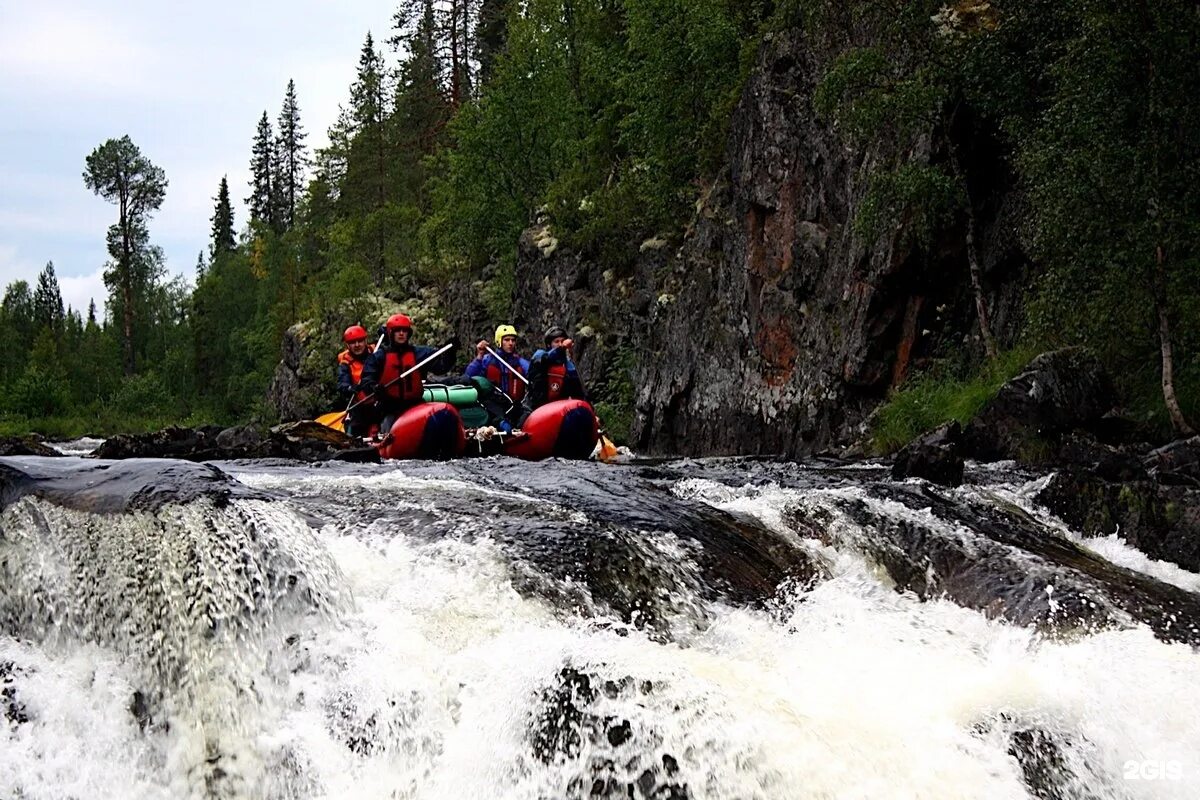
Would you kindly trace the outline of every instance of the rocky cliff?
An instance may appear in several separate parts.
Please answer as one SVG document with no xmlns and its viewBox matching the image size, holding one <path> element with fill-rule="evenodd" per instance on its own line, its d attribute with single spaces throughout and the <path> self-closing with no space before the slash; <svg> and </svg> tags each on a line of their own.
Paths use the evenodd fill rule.
<svg viewBox="0 0 1200 800">
<path fill-rule="evenodd" d="M 903 220 L 876 241 L 863 241 L 853 225 L 873 170 L 902 154 L 934 162 L 948 158 L 951 141 L 963 157 L 992 324 L 1002 341 L 1014 334 L 1021 308 L 1020 286 L 1029 269 L 1014 228 L 1020 202 L 993 138 L 964 110 L 948 130 L 932 129 L 913 139 L 867 149 L 853 147 L 813 109 L 812 96 L 827 63 L 845 43 L 818 41 L 795 29 L 766 38 L 731 121 L 726 170 L 704 196 L 681 242 L 649 239 L 635 262 L 622 269 L 604 269 L 556 244 L 551 227 L 538 226 L 523 236 L 514 301 L 518 322 L 535 328 L 556 317 L 583 331 L 585 376 L 604 385 L 625 365 L 631 369 L 635 410 L 630 442 L 639 451 L 688 454 L 767 453 L 803 454 L 847 444 L 858 437 L 870 412 L 921 360 L 979 346 L 966 255 L 966 214 L 945 224 L 923 243 Z"/>
</svg>

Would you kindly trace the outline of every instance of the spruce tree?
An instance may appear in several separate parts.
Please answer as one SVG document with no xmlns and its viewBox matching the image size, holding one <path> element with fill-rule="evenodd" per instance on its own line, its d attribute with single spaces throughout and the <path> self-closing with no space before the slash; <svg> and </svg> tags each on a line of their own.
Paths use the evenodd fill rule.
<svg viewBox="0 0 1200 800">
<path fill-rule="evenodd" d="M 251 165 L 251 195 L 246 199 L 251 222 L 274 226 L 273 182 L 274 143 L 270 121 L 265 110 L 259 120 L 252 148 Z"/>
<path fill-rule="evenodd" d="M 60 330 L 64 319 L 63 303 L 59 286 L 52 261 L 48 263 L 39 275 L 33 299 L 35 324 L 39 329 L 48 328 L 56 332 Z"/>
<path fill-rule="evenodd" d="M 213 215 L 211 221 L 210 261 L 214 262 L 223 255 L 234 251 L 236 247 L 234 231 L 234 218 L 229 193 L 227 179 L 224 175 L 220 182 Z M 198 275 L 203 273 L 203 253 L 197 269 Z"/>
<path fill-rule="evenodd" d="M 304 142 L 306 135 L 301 124 L 298 103 L 296 98 L 294 80 L 289 80 L 282 108 L 278 120 L 278 136 L 276 146 L 278 161 L 276 179 L 278 187 L 277 195 L 280 203 L 281 225 L 285 230 L 294 227 L 297 201 L 303 189 L 304 174 L 308 163 Z"/>
<path fill-rule="evenodd" d="M 87 318 L 87 328 L 90 329 L 97 327 L 97 320 L 96 307 L 94 299 L 90 299 L 89 304 Z"/>
<path fill-rule="evenodd" d="M 479 83 L 483 84 L 492 76 L 498 56 L 504 51 L 508 36 L 507 19 L 511 0 L 481 0 L 475 32 L 475 57 L 479 65 Z"/>
<path fill-rule="evenodd" d="M 351 90 L 351 104 L 349 115 L 353 130 L 342 196 L 341 210 L 344 215 L 360 222 L 364 231 L 358 242 L 358 247 L 376 285 L 381 285 L 386 273 L 385 238 L 388 226 L 376 223 L 388 201 L 390 155 L 386 125 L 386 76 L 382 57 L 375 48 L 372 35 L 368 34 L 361 51 L 358 72 Z"/>
</svg>

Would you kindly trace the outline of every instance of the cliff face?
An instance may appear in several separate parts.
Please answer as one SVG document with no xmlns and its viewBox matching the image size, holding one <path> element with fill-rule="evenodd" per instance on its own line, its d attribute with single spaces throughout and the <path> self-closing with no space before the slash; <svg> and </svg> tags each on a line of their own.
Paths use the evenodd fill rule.
<svg viewBox="0 0 1200 800">
<path fill-rule="evenodd" d="M 993 327 L 1002 341 L 1012 336 L 1020 314 L 1020 286 L 1028 268 L 1014 232 L 1019 203 L 992 139 L 963 113 L 952 128 L 866 150 L 853 148 L 812 110 L 811 96 L 833 49 L 794 30 L 767 39 L 731 121 L 727 169 L 703 200 L 681 244 L 646 243 L 636 263 L 617 277 L 560 248 L 535 245 L 552 241 L 546 229 L 529 230 L 522 244 L 515 298 L 518 320 L 539 323 L 555 318 L 589 329 L 592 350 L 582 355 L 585 378 L 606 381 L 631 362 L 636 411 L 630 443 L 639 451 L 687 454 L 768 453 L 803 454 L 850 443 L 862 433 L 864 420 L 908 370 L 932 354 L 979 347 L 966 259 L 965 214 L 920 245 L 903 222 L 873 243 L 854 235 L 853 222 L 868 189 L 869 174 L 903 150 L 923 160 L 945 160 L 952 137 L 964 162 Z M 613 353 L 633 354 L 621 363 Z"/>
</svg>

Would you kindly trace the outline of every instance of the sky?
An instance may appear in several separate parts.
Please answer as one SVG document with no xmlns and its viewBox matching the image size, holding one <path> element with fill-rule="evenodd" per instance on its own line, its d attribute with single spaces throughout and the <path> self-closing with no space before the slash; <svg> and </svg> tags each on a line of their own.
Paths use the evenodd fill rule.
<svg viewBox="0 0 1200 800">
<path fill-rule="evenodd" d="M 151 241 L 165 250 L 168 272 L 193 278 L 198 254 L 207 247 L 214 200 L 221 176 L 228 176 L 238 229 L 246 223 L 250 149 L 259 118 L 266 110 L 274 128 L 289 79 L 294 81 L 309 148 L 326 144 L 326 131 L 348 99 L 361 47 L 368 31 L 380 42 L 389 36 L 395 0 L 289 0 L 210 0 L 206 3 L 60 0 L 43 5 L 21 0 L 0 0 L 0 293 L 12 280 L 25 279 L 32 285 L 47 261 L 53 261 L 65 304 L 84 311 L 93 296 L 101 315 L 107 293 L 101 277 L 107 259 L 104 234 L 117 217 L 116 208 L 86 189 L 82 177 L 87 155 L 106 140 L 128 134 L 146 157 L 165 171 L 169 183 L 162 207 L 149 222 Z"/>
</svg>

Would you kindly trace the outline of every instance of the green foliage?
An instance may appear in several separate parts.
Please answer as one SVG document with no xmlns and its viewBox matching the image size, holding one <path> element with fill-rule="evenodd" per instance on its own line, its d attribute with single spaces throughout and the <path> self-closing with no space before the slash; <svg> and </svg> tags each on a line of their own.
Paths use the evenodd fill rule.
<svg viewBox="0 0 1200 800">
<path fill-rule="evenodd" d="M 872 420 L 872 445 L 879 454 L 892 453 L 916 437 L 946 422 L 956 420 L 965 426 L 1006 381 L 1017 375 L 1038 351 L 1034 348 L 1024 347 L 1006 352 L 974 370 L 959 372 L 952 369 L 930 372 L 912 377 L 877 410 Z"/>
<path fill-rule="evenodd" d="M 628 442 L 634 414 L 634 393 L 633 372 L 636 365 L 636 353 L 630 346 L 624 345 L 618 347 L 608 373 L 595 378 L 588 388 L 594 402 L 597 414 L 602 421 L 607 435 L 616 442 Z"/>
<path fill-rule="evenodd" d="M 740 87 L 766 4 L 710 0 L 631 0 L 619 6 L 598 0 L 565 3 L 560 0 L 537 0 L 510 10 L 506 47 L 478 101 L 463 107 L 450 127 L 450 149 L 440 157 L 441 175 L 435 178 L 433 212 L 426 239 L 444 255 L 447 251 L 476 268 L 488 262 L 490 256 L 508 249 L 539 208 L 546 208 L 560 237 L 607 262 L 623 262 L 647 234 L 675 228 L 686 221 L 702 180 L 716 170 L 732 103 Z"/>
<path fill-rule="evenodd" d="M 917 163 L 907 163 L 892 171 L 885 171 L 872 176 L 867 195 L 859 208 L 854 223 L 856 232 L 867 240 L 873 239 L 886 231 L 889 224 L 901 226 L 906 234 L 923 245 L 928 245 L 933 233 L 947 224 L 961 208 L 963 203 L 961 184 L 939 167 Z"/>
<path fill-rule="evenodd" d="M 154 416 L 172 416 L 177 412 L 174 397 L 157 373 L 150 371 L 141 374 L 125 378 L 107 405 L 109 409 L 122 415 L 147 417 Z"/>
</svg>

